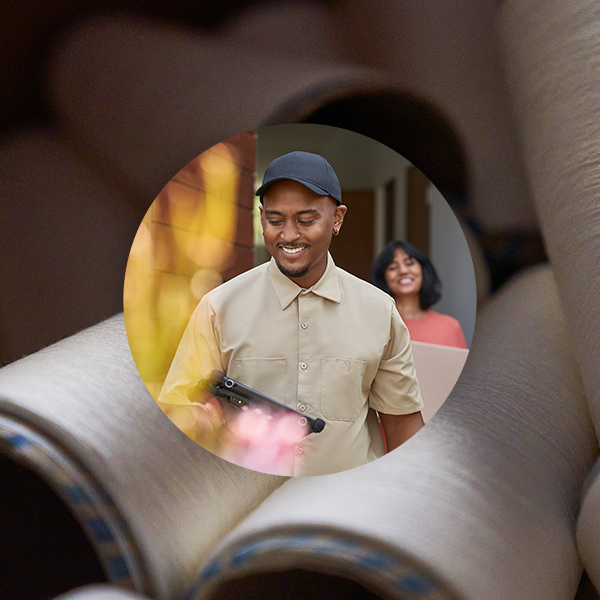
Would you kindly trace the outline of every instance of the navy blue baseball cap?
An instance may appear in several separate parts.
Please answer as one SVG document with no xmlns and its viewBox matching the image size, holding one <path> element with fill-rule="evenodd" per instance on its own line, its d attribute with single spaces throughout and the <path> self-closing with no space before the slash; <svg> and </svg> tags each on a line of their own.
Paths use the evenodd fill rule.
<svg viewBox="0 0 600 600">
<path fill-rule="evenodd" d="M 341 190 L 339 181 L 332 167 L 322 155 L 301 151 L 295 151 L 274 159 L 267 167 L 264 175 L 262 184 L 255 193 L 260 199 L 262 204 L 265 191 L 274 183 L 284 180 L 290 180 L 298 182 L 317 194 L 330 196 L 335 199 L 338 205 L 342 204 Z"/>
</svg>

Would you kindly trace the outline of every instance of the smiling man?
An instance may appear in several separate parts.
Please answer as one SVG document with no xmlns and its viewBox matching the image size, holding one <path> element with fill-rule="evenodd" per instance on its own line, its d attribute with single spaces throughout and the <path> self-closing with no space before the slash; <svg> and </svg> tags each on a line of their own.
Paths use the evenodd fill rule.
<svg viewBox="0 0 600 600">
<path fill-rule="evenodd" d="M 262 185 L 256 193 L 261 199 L 261 220 L 265 244 L 273 259 L 210 291 L 198 305 L 185 332 L 158 401 L 179 404 L 189 403 L 187 391 L 214 369 L 226 372 L 228 376 L 305 414 L 323 419 L 327 425 L 321 433 L 307 435 L 295 445 L 291 475 L 315 475 L 332 473 L 362 465 L 384 454 L 376 412 L 380 415 L 389 450 L 396 448 L 423 427 L 421 398 L 414 368 L 409 334 L 388 294 L 336 267 L 329 251 L 332 235 L 339 234 L 347 208 L 342 203 L 340 185 L 332 166 L 320 155 L 296 151 L 273 160 L 266 169 Z"/>
</svg>

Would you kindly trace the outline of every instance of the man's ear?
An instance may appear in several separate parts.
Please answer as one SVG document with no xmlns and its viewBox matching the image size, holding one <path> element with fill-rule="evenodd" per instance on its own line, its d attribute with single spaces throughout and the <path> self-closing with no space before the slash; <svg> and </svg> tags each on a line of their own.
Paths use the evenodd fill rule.
<svg viewBox="0 0 600 600">
<path fill-rule="evenodd" d="M 347 210 L 347 206 L 342 204 L 337 206 L 336 207 L 334 211 L 334 223 L 336 224 L 340 224 L 340 227 L 343 220 L 344 218 Z"/>
<path fill-rule="evenodd" d="M 264 208 L 262 204 L 263 203 L 259 204 L 260 219 L 261 225 L 264 231 L 264 223 L 265 219 Z"/>
</svg>

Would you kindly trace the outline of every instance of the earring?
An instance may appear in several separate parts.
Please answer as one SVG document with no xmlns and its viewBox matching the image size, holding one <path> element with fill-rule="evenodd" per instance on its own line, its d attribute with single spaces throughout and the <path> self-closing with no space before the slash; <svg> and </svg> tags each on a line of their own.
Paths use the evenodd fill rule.
<svg viewBox="0 0 600 600">
<path fill-rule="evenodd" d="M 335 236 L 339 235 L 339 229 L 333 229 L 333 235 Z"/>
</svg>

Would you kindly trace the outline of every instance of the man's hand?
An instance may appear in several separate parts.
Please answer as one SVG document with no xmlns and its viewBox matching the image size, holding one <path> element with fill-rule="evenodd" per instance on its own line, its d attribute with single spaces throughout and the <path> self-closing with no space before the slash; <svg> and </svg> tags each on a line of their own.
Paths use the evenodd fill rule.
<svg viewBox="0 0 600 600">
<path fill-rule="evenodd" d="M 398 447 L 421 429 L 424 425 L 423 417 L 420 411 L 414 413 L 402 415 L 395 415 L 379 413 L 386 439 L 388 453 Z"/>
<path fill-rule="evenodd" d="M 212 452 L 223 429 L 224 421 L 223 411 L 218 400 L 210 397 L 203 403 L 198 403 L 182 405 L 177 405 L 157 402 L 160 408 L 179 429 L 198 444 Z"/>
</svg>

